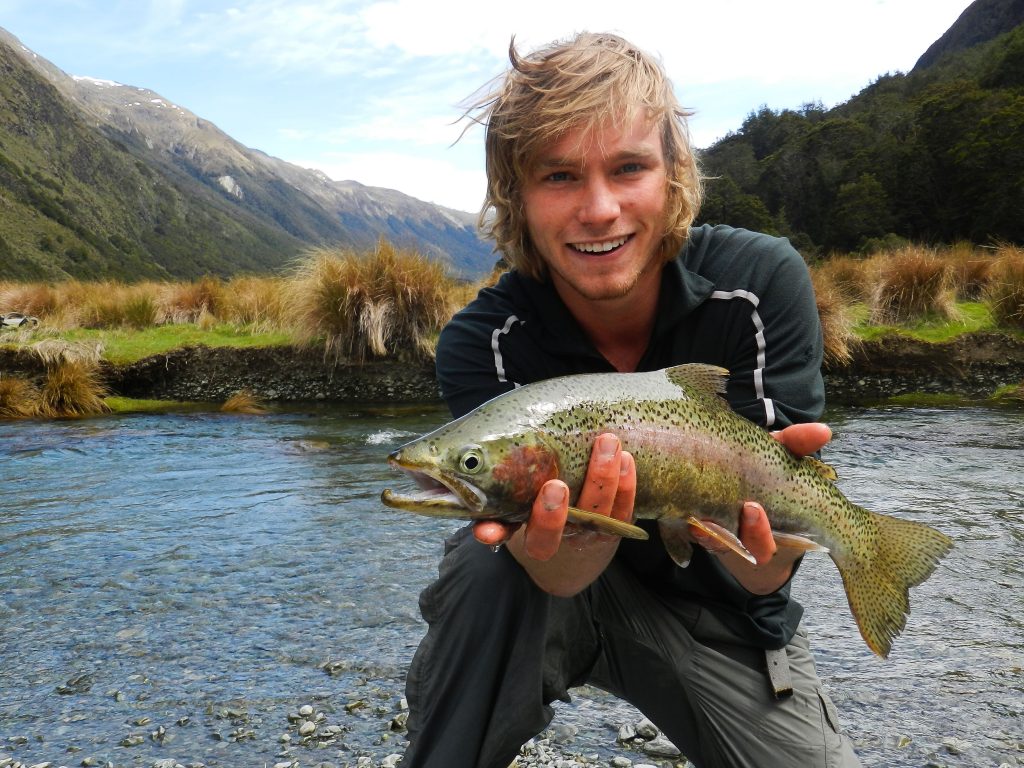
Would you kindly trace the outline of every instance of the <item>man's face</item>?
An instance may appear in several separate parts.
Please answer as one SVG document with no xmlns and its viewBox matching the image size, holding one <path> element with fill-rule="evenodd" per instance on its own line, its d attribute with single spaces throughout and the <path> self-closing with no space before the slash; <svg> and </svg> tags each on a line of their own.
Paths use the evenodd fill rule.
<svg viewBox="0 0 1024 768">
<path fill-rule="evenodd" d="M 664 232 L 668 185 L 659 124 L 642 114 L 620 129 L 605 123 L 588 134 L 581 128 L 570 131 L 539 153 L 522 185 L 526 224 L 534 245 L 548 267 L 557 291 L 572 309 L 577 303 L 619 299 L 633 294 L 639 284 L 648 288 L 659 284 L 660 246 Z"/>
</svg>

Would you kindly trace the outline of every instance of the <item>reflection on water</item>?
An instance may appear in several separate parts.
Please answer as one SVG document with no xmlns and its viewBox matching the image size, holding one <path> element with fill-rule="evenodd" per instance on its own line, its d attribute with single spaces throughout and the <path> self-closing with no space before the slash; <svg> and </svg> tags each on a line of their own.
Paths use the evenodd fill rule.
<svg viewBox="0 0 1024 768">
<path fill-rule="evenodd" d="M 405 668 L 422 631 L 415 597 L 435 573 L 443 536 L 459 524 L 384 510 L 377 498 L 394 477 L 382 460 L 391 448 L 443 421 L 443 411 L 429 408 L 353 413 L 340 409 L 280 413 L 259 417 L 206 414 L 115 417 L 67 422 L 0 424 L 0 752 L 29 763 L 79 764 L 85 757 L 118 765 L 149 765 L 163 759 L 219 765 L 254 765 L 292 759 L 355 764 L 357 754 L 380 758 L 403 748 L 388 726 L 398 711 Z M 849 497 L 875 510 L 929 522 L 953 536 L 958 545 L 931 580 L 912 593 L 913 613 L 889 660 L 873 658 L 858 637 L 835 568 L 826 557 L 807 557 L 794 590 L 803 604 L 822 675 L 867 766 L 987 766 L 1024 764 L 1024 616 L 1022 610 L 1024 519 L 1024 414 L 1017 410 L 906 410 L 837 412 L 830 418 L 838 436 L 827 453 Z M 630 707 L 590 689 L 560 710 L 557 721 L 579 731 L 568 749 L 607 757 L 620 752 L 613 741 L 617 724 L 638 717 Z M 336 735 L 303 743 L 288 715 L 307 702 L 323 713 Z"/>
</svg>

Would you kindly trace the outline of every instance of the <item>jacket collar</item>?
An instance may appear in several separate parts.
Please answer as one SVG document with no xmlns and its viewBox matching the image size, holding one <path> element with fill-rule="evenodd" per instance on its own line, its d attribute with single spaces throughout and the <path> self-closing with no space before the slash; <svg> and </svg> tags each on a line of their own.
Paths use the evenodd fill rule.
<svg viewBox="0 0 1024 768">
<path fill-rule="evenodd" d="M 548 348 L 556 348 L 562 353 L 601 357 L 561 299 L 550 280 L 537 281 L 518 273 L 514 273 L 518 279 L 519 284 L 529 297 L 532 308 L 539 320 L 539 326 L 531 329 L 538 343 Z M 652 342 L 675 330 L 682 321 L 711 295 L 714 285 L 710 280 L 684 267 L 683 260 L 683 253 L 664 265 L 662 274 L 658 310 L 652 335 Z"/>
</svg>

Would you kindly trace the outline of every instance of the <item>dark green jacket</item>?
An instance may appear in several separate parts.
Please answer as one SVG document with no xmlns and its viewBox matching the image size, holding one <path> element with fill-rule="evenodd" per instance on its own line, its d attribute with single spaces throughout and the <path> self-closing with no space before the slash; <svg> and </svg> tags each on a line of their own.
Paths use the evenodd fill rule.
<svg viewBox="0 0 1024 768">
<path fill-rule="evenodd" d="M 787 241 L 727 226 L 694 228 L 681 254 L 664 268 L 656 324 L 637 370 L 653 370 L 688 362 L 710 363 L 730 369 L 727 398 L 735 411 L 771 430 L 820 418 L 824 405 L 821 334 L 813 291 L 804 261 Z M 443 329 L 436 354 L 440 389 L 455 417 L 516 386 L 561 375 L 615 370 L 584 334 L 549 282 L 537 282 L 514 271 L 504 275 L 495 287 L 484 290 Z M 747 644 L 775 649 L 786 644 L 796 629 L 803 609 L 789 598 L 789 584 L 773 595 L 755 596 L 743 589 L 715 560 L 697 547 L 690 566 L 681 570 L 668 558 L 652 521 L 640 521 L 653 534 L 649 542 L 623 541 L 617 555 L 657 590 L 699 603 L 713 612 Z"/>
</svg>

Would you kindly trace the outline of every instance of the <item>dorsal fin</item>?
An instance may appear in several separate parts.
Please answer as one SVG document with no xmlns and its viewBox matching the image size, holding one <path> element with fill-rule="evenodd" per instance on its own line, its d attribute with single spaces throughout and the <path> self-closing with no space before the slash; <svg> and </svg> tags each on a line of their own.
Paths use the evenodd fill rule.
<svg viewBox="0 0 1024 768">
<path fill-rule="evenodd" d="M 729 373 L 728 369 L 714 365 L 695 363 L 674 366 L 666 369 L 665 374 L 670 381 L 684 389 L 717 396 L 725 395 L 727 380 Z"/>
</svg>

